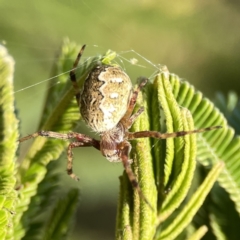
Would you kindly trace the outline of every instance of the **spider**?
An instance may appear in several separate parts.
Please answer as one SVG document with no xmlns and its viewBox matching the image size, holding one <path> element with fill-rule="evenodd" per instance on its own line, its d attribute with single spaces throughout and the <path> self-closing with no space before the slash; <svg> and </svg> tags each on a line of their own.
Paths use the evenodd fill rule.
<svg viewBox="0 0 240 240">
<path fill-rule="evenodd" d="M 133 112 L 139 92 L 146 84 L 148 79 L 144 77 L 134 91 L 130 79 L 126 73 L 118 66 L 106 65 L 99 65 L 91 70 L 84 83 L 82 90 L 78 86 L 75 72 L 86 45 L 83 45 L 76 59 L 70 72 L 70 79 L 75 90 L 75 96 L 82 117 L 90 128 L 100 134 L 100 141 L 86 135 L 76 132 L 64 133 L 60 133 L 49 131 L 39 131 L 28 136 L 24 137 L 19 140 L 21 142 L 40 136 L 58 139 L 69 140 L 74 140 L 68 145 L 67 152 L 67 172 L 70 177 L 76 180 L 80 180 L 73 172 L 73 157 L 72 148 L 91 146 L 98 150 L 111 162 L 122 162 L 124 168 L 131 183 L 133 188 L 137 190 L 141 198 L 153 209 L 153 208 L 142 192 L 138 182 L 131 168 L 131 164 L 132 160 L 129 159 L 131 148 L 130 140 L 141 138 L 154 138 L 163 139 L 183 136 L 189 134 L 202 132 L 220 128 L 220 126 L 216 126 L 189 131 L 182 131 L 170 133 L 163 133 L 152 131 L 129 132 L 130 128 L 139 115 L 145 110 L 141 106 L 134 114 Z"/>
</svg>

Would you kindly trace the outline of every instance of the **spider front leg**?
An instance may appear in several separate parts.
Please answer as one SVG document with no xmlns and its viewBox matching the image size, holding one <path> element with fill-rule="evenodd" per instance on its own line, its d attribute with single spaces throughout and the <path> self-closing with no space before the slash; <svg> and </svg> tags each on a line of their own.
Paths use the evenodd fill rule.
<svg viewBox="0 0 240 240">
<path fill-rule="evenodd" d="M 73 154 L 72 150 L 73 148 L 82 147 L 86 147 L 93 146 L 93 144 L 92 143 L 80 142 L 72 142 L 68 145 L 67 156 L 67 160 L 68 158 L 67 165 L 67 174 L 72 178 L 77 181 L 79 181 L 79 179 L 73 172 Z M 98 148 L 97 148 L 98 150 L 100 149 Z M 97 141 L 96 139 L 95 141 Z"/>
<path fill-rule="evenodd" d="M 132 125 L 133 123 L 136 119 L 144 110 L 144 108 L 142 107 L 139 109 L 138 110 L 136 113 L 132 114 L 134 107 L 135 107 L 138 95 L 141 90 L 146 84 L 148 80 L 147 78 L 143 78 L 140 82 L 137 88 L 132 94 L 131 98 L 129 102 L 128 108 L 124 116 L 121 120 L 121 123 L 126 127 L 124 128 L 129 129 Z"/>
<path fill-rule="evenodd" d="M 121 149 L 119 155 L 120 158 L 123 164 L 125 170 L 128 176 L 129 180 L 130 181 L 133 188 L 136 189 L 139 195 L 151 209 L 153 211 L 155 210 L 143 193 L 135 176 L 132 170 L 130 163 L 133 161 L 129 160 L 129 154 L 131 150 L 131 145 L 129 142 L 125 141 L 121 143 Z"/>
<path fill-rule="evenodd" d="M 25 137 L 19 139 L 18 141 L 21 142 L 28 140 L 32 138 L 35 138 L 39 136 L 50 138 L 66 140 L 75 139 L 79 142 L 86 143 L 90 143 L 91 145 L 99 150 L 100 149 L 99 145 L 99 141 L 89 137 L 86 135 L 75 132 L 64 133 L 60 133 L 51 131 L 47 131 L 41 130 Z"/>
<path fill-rule="evenodd" d="M 98 140 L 91 138 L 86 135 L 74 132 L 66 133 L 60 133 L 49 131 L 40 131 L 19 139 L 19 142 L 22 142 L 32 138 L 35 138 L 39 136 L 51 138 L 55 139 L 59 139 L 66 140 L 75 139 L 75 141 L 70 143 L 68 147 L 67 155 L 68 157 L 67 168 L 67 172 L 70 177 L 76 180 L 79 180 L 77 176 L 73 173 L 72 167 L 73 163 L 73 157 L 72 150 L 73 148 L 82 147 L 87 147 L 91 146 L 99 150 L 100 150 L 100 144 Z"/>
</svg>

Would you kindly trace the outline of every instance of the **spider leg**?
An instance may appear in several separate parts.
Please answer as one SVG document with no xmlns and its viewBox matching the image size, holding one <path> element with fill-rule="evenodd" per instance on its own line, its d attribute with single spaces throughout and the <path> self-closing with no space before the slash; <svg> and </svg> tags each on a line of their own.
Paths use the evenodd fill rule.
<svg viewBox="0 0 240 240">
<path fill-rule="evenodd" d="M 123 144 L 122 148 L 120 152 L 120 157 L 122 161 L 124 168 L 128 176 L 129 180 L 131 183 L 133 188 L 136 189 L 139 195 L 152 210 L 154 211 L 154 209 L 148 200 L 143 193 L 135 176 L 130 166 L 131 162 L 128 157 L 131 149 L 131 146 L 129 142 L 126 141 L 121 144 Z"/>
<path fill-rule="evenodd" d="M 79 53 L 78 54 L 76 59 L 73 65 L 73 67 L 71 71 L 70 72 L 70 79 L 72 82 L 72 84 L 75 90 L 75 95 L 78 106 L 79 106 L 80 93 L 80 89 L 77 83 L 76 74 L 76 69 L 77 67 L 84 50 L 86 46 L 87 45 L 83 45 Z"/>
<path fill-rule="evenodd" d="M 134 108 L 136 104 L 136 102 L 138 95 L 139 91 L 141 91 L 141 90 L 146 84 L 148 80 L 147 78 L 144 78 L 139 84 L 137 88 L 133 93 L 129 103 L 128 109 L 124 116 L 124 117 L 129 118 L 130 118 L 130 117 L 132 114 Z"/>
<path fill-rule="evenodd" d="M 72 167 L 73 163 L 73 156 L 72 149 L 78 147 L 87 147 L 92 146 L 97 149 L 100 150 L 100 142 L 83 134 L 78 133 L 74 132 L 66 133 L 60 133 L 49 131 L 40 131 L 19 139 L 19 142 L 22 142 L 32 138 L 36 138 L 36 137 L 40 136 L 57 139 L 67 140 L 71 139 L 75 139 L 76 141 L 70 143 L 68 147 L 67 154 L 68 158 L 67 167 L 67 172 L 70 177 L 76 180 L 79 180 L 77 176 L 73 173 Z"/>
<path fill-rule="evenodd" d="M 144 107 L 143 106 L 139 108 L 136 113 L 135 113 L 130 117 L 128 123 L 129 121 L 129 124 L 128 129 L 129 129 L 140 114 L 144 111 Z"/>
<path fill-rule="evenodd" d="M 128 140 L 130 140 L 138 138 L 146 138 L 150 137 L 154 138 L 163 139 L 170 138 L 181 137 L 189 134 L 198 133 L 209 131 L 217 129 L 222 128 L 222 126 L 213 126 L 211 127 L 203 128 L 190 131 L 182 131 L 170 133 L 162 133 L 155 131 L 146 131 L 132 132 L 128 132 Z"/>
<path fill-rule="evenodd" d="M 67 164 L 67 174 L 72 178 L 77 181 L 79 181 L 79 179 L 73 172 L 73 154 L 72 149 L 74 148 L 81 147 L 85 147 L 92 146 L 92 144 L 91 143 L 81 142 L 73 142 L 68 145 L 67 155 L 68 159 Z"/>
<path fill-rule="evenodd" d="M 88 143 L 92 146 L 99 150 L 100 150 L 100 146 L 99 141 L 89 137 L 86 135 L 75 132 L 64 133 L 60 133 L 51 131 L 45 131 L 41 130 L 43 131 L 39 131 L 25 137 L 19 139 L 18 141 L 21 142 L 28 140 L 32 138 L 35 138 L 39 136 L 51 138 L 58 139 L 67 140 L 72 139 L 76 139 L 76 141 L 84 143 Z"/>
</svg>

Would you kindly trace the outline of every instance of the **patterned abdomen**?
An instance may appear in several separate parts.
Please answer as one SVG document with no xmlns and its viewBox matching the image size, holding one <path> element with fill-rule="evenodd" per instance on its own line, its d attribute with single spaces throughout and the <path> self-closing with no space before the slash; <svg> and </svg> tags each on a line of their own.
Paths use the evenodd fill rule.
<svg viewBox="0 0 240 240">
<path fill-rule="evenodd" d="M 87 125 L 91 127 L 94 131 L 98 132 L 102 132 L 107 131 L 115 127 L 124 115 L 127 110 L 129 101 L 132 91 L 132 84 L 130 79 L 127 74 L 118 67 L 106 65 L 98 66 L 94 69 L 91 72 L 85 81 L 82 91 L 80 101 L 80 112 Z"/>
</svg>

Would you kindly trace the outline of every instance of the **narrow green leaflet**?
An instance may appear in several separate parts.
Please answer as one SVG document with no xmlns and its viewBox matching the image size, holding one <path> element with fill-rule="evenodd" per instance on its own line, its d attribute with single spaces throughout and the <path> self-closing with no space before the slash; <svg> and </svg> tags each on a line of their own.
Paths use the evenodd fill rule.
<svg viewBox="0 0 240 240">
<path fill-rule="evenodd" d="M 31 201 L 27 210 L 22 217 L 22 221 L 28 221 L 27 230 L 22 240 L 38 239 L 45 233 L 47 228 L 48 228 L 47 223 L 51 217 L 51 210 L 55 207 L 59 200 L 59 192 L 61 192 L 61 186 L 59 183 L 60 173 L 56 170 L 59 164 L 58 161 L 51 161 L 47 166 L 47 173 L 44 178 L 38 186 L 37 193 L 31 199 Z M 58 211 L 63 211 L 60 207 Z M 29 218 L 31 221 L 29 222 Z"/>
<path fill-rule="evenodd" d="M 132 239 L 152 239 L 155 233 L 156 212 L 157 204 L 157 190 L 155 186 L 152 162 L 151 147 L 150 138 L 140 139 L 140 140 L 131 142 L 133 149 L 131 153 L 131 157 L 133 160 L 133 171 L 140 185 L 142 192 L 155 210 L 154 212 L 139 195 L 135 189 L 132 194 L 132 187 L 129 183 L 128 177 L 124 174 L 121 180 L 121 186 L 118 211 L 117 224 L 117 230 L 119 233 L 115 239 L 121 239 L 121 234 L 125 232 L 125 229 L 128 225 L 128 232 L 131 231 Z M 145 87 L 143 94 L 139 92 L 139 96 L 137 102 L 136 111 L 140 106 L 144 106 L 145 110 L 136 121 L 131 129 L 133 131 L 148 130 L 150 126 L 149 124 L 148 107 L 150 98 L 147 98 L 148 94 L 148 86 Z"/>
<path fill-rule="evenodd" d="M 198 229 L 196 229 L 198 230 L 187 239 L 189 240 L 198 240 L 202 239 L 202 238 L 208 230 L 207 226 L 204 225 L 202 226 Z"/>
<path fill-rule="evenodd" d="M 13 239 L 13 217 L 15 213 L 15 209 L 17 201 L 17 193 L 14 189 L 16 181 L 15 172 L 15 157 L 18 144 L 17 141 L 19 135 L 18 130 L 18 121 L 15 114 L 14 107 L 13 80 L 14 62 L 12 58 L 8 53 L 4 46 L 0 45 L 0 239 Z"/>
<path fill-rule="evenodd" d="M 133 149 L 131 153 L 132 158 L 134 162 L 133 164 L 133 168 L 134 173 L 137 178 L 141 188 L 142 192 L 147 198 L 154 210 L 157 209 L 157 190 L 155 186 L 155 182 L 154 178 L 152 162 L 151 146 L 151 142 L 149 138 L 144 138 L 137 141 L 133 141 L 131 142 Z M 150 239 L 154 236 L 155 230 L 154 224 L 156 220 L 156 214 L 144 201 L 135 190 L 134 192 L 133 207 L 133 239 Z M 149 109 L 149 90 L 147 86 L 143 91 L 143 93 L 140 93 L 137 100 L 136 110 L 141 106 L 143 106 L 145 110 L 139 117 L 132 126 L 131 131 L 135 132 L 143 130 L 150 130 L 150 120 L 148 115 Z"/>
<path fill-rule="evenodd" d="M 161 159 L 157 156 L 158 150 L 152 149 L 155 151 L 156 161 L 161 161 L 160 165 L 164 167 L 164 176 L 160 176 L 160 179 L 164 179 L 164 189 L 170 188 L 170 190 L 164 198 L 164 202 L 160 206 L 160 216 L 159 221 L 161 222 L 171 214 L 181 203 L 186 196 L 191 184 L 195 168 L 196 160 L 195 162 L 196 154 L 196 145 L 195 134 L 185 136 L 184 138 L 171 138 L 166 140 L 166 148 L 161 150 L 167 153 L 165 157 Z M 185 131 L 192 130 L 194 127 L 190 114 L 187 109 L 180 108 L 174 97 L 169 80 L 169 73 L 166 71 L 156 77 L 154 84 L 158 90 L 158 95 L 153 97 L 159 98 L 159 104 L 162 108 L 166 119 L 166 124 L 167 132 Z M 162 169 L 155 169 L 160 172 Z M 163 199 L 159 199 L 160 203 Z M 154 116 L 154 110 L 152 114 Z"/>
<path fill-rule="evenodd" d="M 220 224 L 219 224 L 218 220 L 214 214 L 210 214 L 210 222 L 213 232 L 215 236 L 218 240 L 226 240 L 228 239 L 221 228 Z"/>
<path fill-rule="evenodd" d="M 130 213 L 131 201 L 132 200 L 131 195 L 132 195 L 131 186 L 129 182 L 128 178 L 124 172 L 124 176 L 120 176 L 120 187 L 119 200 L 117 213 L 116 234 L 116 239 L 119 240 L 131 240 L 133 239 L 132 234 L 132 226 L 131 228 L 132 222 L 132 214 Z"/>
<path fill-rule="evenodd" d="M 221 93 L 218 92 L 215 97 L 214 101 L 215 105 L 219 108 L 224 115 L 228 121 L 229 125 L 233 127 L 238 135 L 239 135 L 240 131 L 240 103 L 239 98 L 235 92 L 229 92 L 229 93 L 226 97 Z"/>
<path fill-rule="evenodd" d="M 46 224 L 46 229 L 44 233 L 43 232 L 41 240 L 42 239 L 46 240 L 59 239 L 67 239 L 67 238 L 71 229 L 72 215 L 75 214 L 77 203 L 78 205 L 79 199 L 79 191 L 76 189 L 72 189 L 63 199 L 59 200 L 52 212 L 51 216 Z"/>
<path fill-rule="evenodd" d="M 161 231 L 161 234 L 155 239 L 162 239 L 160 240 L 166 239 L 168 240 L 175 239 L 187 225 L 191 222 L 193 217 L 203 203 L 207 195 L 210 191 L 213 185 L 217 179 L 224 166 L 223 163 L 217 163 L 209 173 L 207 177 L 202 184 L 194 194 L 190 200 L 187 204 L 174 220 L 171 224 L 171 225 Z"/>
<path fill-rule="evenodd" d="M 223 129 L 212 132 L 208 132 L 198 135 L 197 142 L 198 146 L 197 159 L 204 165 L 208 166 L 224 160 L 225 166 L 218 179 L 221 186 L 230 194 L 230 198 L 234 201 L 237 210 L 240 214 L 240 178 L 237 169 L 240 169 L 240 136 L 234 136 L 234 130 L 230 127 L 227 126 L 226 120 L 216 107 L 215 108 L 212 102 L 202 96 L 201 92 L 194 91 L 194 88 L 186 82 L 182 82 L 176 75 L 172 75 L 170 79 L 171 83 L 176 89 L 174 92 L 176 99 L 182 106 L 188 108 L 193 115 L 194 123 L 197 128 L 219 125 L 223 126 Z"/>
</svg>

